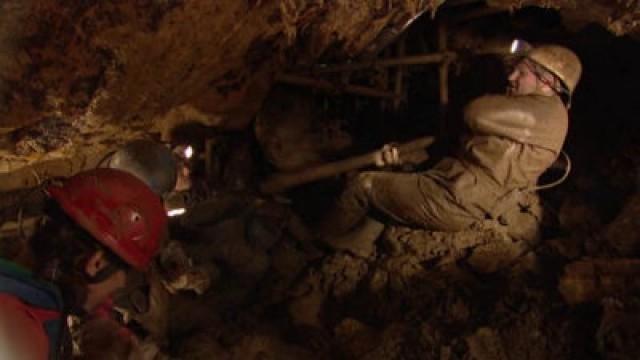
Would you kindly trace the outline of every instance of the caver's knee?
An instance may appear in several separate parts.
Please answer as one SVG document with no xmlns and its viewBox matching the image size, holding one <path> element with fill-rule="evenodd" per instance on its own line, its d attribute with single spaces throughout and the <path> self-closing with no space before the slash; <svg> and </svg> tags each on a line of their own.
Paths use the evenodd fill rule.
<svg viewBox="0 0 640 360">
<path fill-rule="evenodd" d="M 374 185 L 374 179 L 376 176 L 376 172 L 361 172 L 351 180 L 348 186 L 351 190 L 357 191 L 361 191 L 367 193 L 373 189 Z"/>
</svg>

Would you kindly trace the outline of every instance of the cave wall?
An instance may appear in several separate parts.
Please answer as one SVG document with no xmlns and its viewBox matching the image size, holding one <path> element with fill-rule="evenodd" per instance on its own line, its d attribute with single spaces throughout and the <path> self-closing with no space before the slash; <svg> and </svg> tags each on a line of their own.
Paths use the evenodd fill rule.
<svg viewBox="0 0 640 360">
<path fill-rule="evenodd" d="M 395 34 L 409 21 L 425 11 L 437 7 L 437 2 L 413 0 L 383 1 L 237 1 L 175 0 L 66 2 L 57 0 L 10 0 L 0 4 L 0 132 L 0 172 L 8 173 L 32 164 L 59 158 L 72 158 L 88 152 L 93 160 L 118 143 L 156 133 L 164 137 L 175 123 L 193 121 L 222 128 L 235 129 L 246 127 L 261 104 L 277 72 L 295 62 L 311 63 L 327 52 L 352 57 L 366 50 L 373 52 L 381 34 Z"/>
<path fill-rule="evenodd" d="M 13 127 L 39 121 L 43 114 L 57 114 L 68 117 L 92 114 L 113 122 L 145 126 L 156 116 L 178 106 L 189 103 L 210 114 L 230 112 L 248 97 L 254 96 L 249 89 L 271 72 L 288 63 L 292 59 L 287 52 L 297 45 L 298 38 L 304 37 L 304 50 L 295 56 L 312 61 L 330 47 L 347 55 L 356 55 L 372 42 L 383 29 L 398 20 L 417 15 L 431 6 L 430 2 L 418 1 L 374 2 L 364 1 L 317 2 L 297 1 L 227 1 L 215 2 L 199 0 L 131 1 L 102 2 L 98 1 L 66 2 L 51 0 L 3 1 L 0 37 L 3 50 L 0 72 L 2 99 L 0 127 Z"/>
<path fill-rule="evenodd" d="M 570 0 L 492 0 L 488 1 L 432 0 L 343 0 L 339 1 L 271 0 L 216 1 L 198 0 L 79 1 L 43 0 L 7 0 L 0 3 L 0 173 L 8 173 L 36 163 L 61 158 L 76 158 L 82 154 L 94 158 L 116 145 L 131 139 L 153 136 L 166 138 L 169 129 L 177 123 L 191 121 L 226 129 L 244 129 L 260 107 L 277 74 L 295 65 L 316 63 L 320 60 L 342 61 L 358 57 L 374 57 L 418 17 L 425 13 L 433 15 L 444 5 L 463 15 L 470 4 L 512 12 L 523 7 L 543 7 L 557 9 L 566 23 L 577 29 L 587 23 L 599 23 L 617 35 L 636 32 L 637 2 L 592 0 L 578 2 Z"/>
</svg>

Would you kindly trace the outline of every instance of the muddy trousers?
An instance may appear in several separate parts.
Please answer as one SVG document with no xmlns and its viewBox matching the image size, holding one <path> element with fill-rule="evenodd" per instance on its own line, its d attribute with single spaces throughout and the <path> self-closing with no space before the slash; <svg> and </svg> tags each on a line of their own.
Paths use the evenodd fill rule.
<svg viewBox="0 0 640 360">
<path fill-rule="evenodd" d="M 476 220 L 469 213 L 449 199 L 449 194 L 440 186 L 424 175 L 412 173 L 365 172 L 360 174 L 349 183 L 332 210 L 323 220 L 319 230 L 322 236 L 339 236 L 354 228 L 371 212 L 382 215 L 400 224 L 431 230 L 456 231 L 465 229 Z"/>
</svg>

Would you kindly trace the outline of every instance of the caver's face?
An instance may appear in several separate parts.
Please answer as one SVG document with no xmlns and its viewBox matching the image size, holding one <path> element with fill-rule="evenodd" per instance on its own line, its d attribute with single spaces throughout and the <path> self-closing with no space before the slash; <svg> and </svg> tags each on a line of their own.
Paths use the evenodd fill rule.
<svg viewBox="0 0 640 360">
<path fill-rule="evenodd" d="M 87 284 L 87 295 L 85 302 L 82 306 L 85 311 L 90 312 L 103 303 L 117 292 L 125 287 L 127 280 L 127 272 L 123 269 L 118 269 L 105 279 L 99 282 Z M 110 264 L 102 251 L 97 251 L 88 261 L 85 267 L 85 272 L 89 277 L 93 277 Z"/>
<path fill-rule="evenodd" d="M 526 59 L 522 59 L 515 67 L 508 78 L 509 82 L 509 86 L 507 92 L 511 95 L 529 95 L 539 93 L 540 91 L 541 84 L 538 77 L 534 71 L 535 65 Z"/>
</svg>

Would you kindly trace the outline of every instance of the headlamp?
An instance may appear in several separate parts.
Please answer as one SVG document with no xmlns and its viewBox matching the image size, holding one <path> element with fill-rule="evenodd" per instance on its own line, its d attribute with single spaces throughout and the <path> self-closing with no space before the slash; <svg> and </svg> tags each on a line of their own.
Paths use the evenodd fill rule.
<svg viewBox="0 0 640 360">
<path fill-rule="evenodd" d="M 526 55 L 533 47 L 530 43 L 524 40 L 520 39 L 514 39 L 511 44 L 510 49 L 510 53 L 511 55 L 522 56 Z"/>
<path fill-rule="evenodd" d="M 189 145 L 184 149 L 183 154 L 186 159 L 190 159 L 193 155 L 194 151 L 192 146 Z"/>
</svg>

